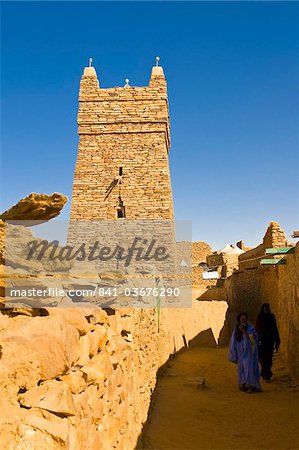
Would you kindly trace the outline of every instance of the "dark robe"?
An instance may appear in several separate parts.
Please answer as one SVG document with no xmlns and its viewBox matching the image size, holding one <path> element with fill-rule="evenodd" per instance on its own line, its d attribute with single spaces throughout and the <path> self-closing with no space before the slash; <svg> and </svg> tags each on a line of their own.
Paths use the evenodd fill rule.
<svg viewBox="0 0 299 450">
<path fill-rule="evenodd" d="M 280 339 L 277 325 L 275 316 L 272 312 L 266 313 L 261 312 L 257 317 L 256 326 L 256 330 L 259 336 L 259 359 L 261 366 L 261 372 L 262 378 L 266 380 L 270 380 L 272 376 L 272 363 L 274 347 L 278 350 L 280 343 Z"/>
</svg>

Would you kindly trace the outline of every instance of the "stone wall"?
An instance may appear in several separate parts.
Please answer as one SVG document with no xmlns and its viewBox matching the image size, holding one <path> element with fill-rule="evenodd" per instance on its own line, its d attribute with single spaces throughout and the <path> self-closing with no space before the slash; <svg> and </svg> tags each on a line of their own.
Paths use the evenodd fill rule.
<svg viewBox="0 0 299 450">
<path fill-rule="evenodd" d="M 239 266 L 240 270 L 248 268 L 258 268 L 260 265 L 260 261 L 265 255 L 265 250 L 268 248 L 272 248 L 283 247 L 288 245 L 284 232 L 280 226 L 277 222 L 272 221 L 269 225 L 263 238 L 263 242 L 256 247 L 245 252 L 239 256 Z"/>
<path fill-rule="evenodd" d="M 54 450 L 58 449 L 85 450 L 132 450 L 135 446 L 147 416 L 152 393 L 155 387 L 157 371 L 168 359 L 204 330 L 211 329 L 216 341 L 224 321 L 227 306 L 225 302 L 195 300 L 206 288 L 201 286 L 200 292 L 196 292 L 191 308 L 118 308 L 94 309 L 91 303 L 89 308 L 83 303 L 73 303 L 69 297 L 59 298 L 40 298 L 37 306 L 36 299 L 24 298 L 15 300 L 8 297 L 0 313 L 0 379 L 1 387 L 0 410 L 0 448 L 12 450 Z M 69 269 L 70 262 L 56 262 L 47 278 L 33 275 L 39 274 L 41 261 L 27 261 L 28 266 L 24 267 L 24 261 L 12 247 L 6 245 L 5 258 L 6 266 L 0 265 L 6 279 L 19 280 L 23 287 L 32 287 L 32 283 L 46 287 L 62 282 L 60 277 L 55 278 L 57 267 Z M 4 225 L 0 220 L 0 238 L 12 232 L 14 244 L 23 248 L 26 243 L 32 240 L 31 230 L 25 227 L 9 225 L 4 232 Z M 0 262 L 4 262 L 4 241 L 0 241 Z M 62 306 L 49 308 L 49 303 Z M 0 292 L 4 296 L 4 282 Z"/>
<path fill-rule="evenodd" d="M 273 248 L 284 247 L 287 243 L 284 231 L 277 222 L 272 221 L 267 228 L 261 244 L 239 255 L 239 265 L 238 270 L 235 270 L 232 275 L 226 279 L 224 284 L 225 292 L 225 298 L 228 302 L 229 306 L 228 317 L 227 321 L 229 325 L 228 330 L 231 331 L 237 314 L 241 311 L 247 311 L 250 320 L 254 323 L 262 303 L 269 301 L 264 299 L 271 299 L 272 308 L 275 310 L 277 305 L 278 271 L 281 266 L 271 265 L 261 265 L 260 263 L 262 258 L 270 258 L 264 254 L 267 248 Z"/>
<path fill-rule="evenodd" d="M 212 254 L 212 250 L 210 245 L 202 241 L 195 241 L 197 242 L 192 242 L 192 266 L 198 266 L 198 264 L 202 263 L 206 263 L 206 259 L 208 255 Z"/>
<path fill-rule="evenodd" d="M 266 302 L 270 299 L 269 303 L 272 305 L 273 312 L 276 312 L 277 280 L 277 268 L 273 266 L 261 267 L 251 269 L 245 269 L 242 271 L 236 271 L 224 281 L 224 288 L 221 292 L 223 296 L 222 299 L 227 301 L 228 305 L 228 309 L 225 326 L 221 334 L 221 342 L 227 344 L 230 336 L 235 325 L 237 315 L 244 310 L 248 313 L 249 321 L 254 324 L 262 303 Z"/>
<path fill-rule="evenodd" d="M 287 264 L 278 266 L 278 276 L 277 309 L 278 319 L 282 343 L 282 349 L 286 357 L 287 362 L 293 374 L 299 377 L 299 355 L 298 351 L 299 347 L 299 243 L 297 243 L 294 254 L 288 254 L 286 258 Z"/>
<path fill-rule="evenodd" d="M 31 449 L 110 450 L 114 448 L 121 450 L 133 450 L 147 417 L 151 397 L 156 381 L 156 374 L 160 366 L 166 362 L 170 355 L 179 350 L 203 330 L 211 328 L 217 340 L 225 316 L 226 304 L 219 302 L 204 302 L 194 301 L 192 308 L 171 309 L 106 309 L 44 309 L 41 316 L 35 316 L 37 310 L 20 307 L 0 314 L 0 341 L 1 349 L 0 372 L 1 393 L 0 406 L 0 447 L 7 449 Z"/>
<path fill-rule="evenodd" d="M 211 285 L 217 284 L 212 280 L 203 280 L 202 275 L 204 268 L 199 264 L 203 263 L 206 264 L 206 260 L 208 255 L 212 254 L 212 250 L 209 244 L 202 241 L 198 241 L 196 242 L 192 242 L 192 286 L 201 286 L 207 288 Z"/>
<path fill-rule="evenodd" d="M 215 252 L 207 257 L 207 263 L 210 269 L 215 270 L 213 271 L 218 271 L 220 278 L 226 278 L 232 274 L 234 270 L 238 269 L 239 263 L 239 254 L 237 253 Z"/>
<path fill-rule="evenodd" d="M 266 302 L 270 303 L 271 307 L 277 318 L 282 341 L 281 350 L 285 357 L 289 367 L 293 374 L 299 376 L 299 358 L 298 354 L 299 342 L 299 243 L 295 246 L 294 253 L 289 253 L 285 256 L 286 264 L 281 264 L 273 266 L 261 266 L 256 263 L 256 267 L 248 267 L 236 272 L 224 282 L 224 286 L 225 290 L 222 299 L 227 301 L 229 306 L 226 320 L 226 324 L 221 334 L 221 343 L 227 343 L 235 323 L 236 315 L 242 311 L 247 311 L 249 315 L 249 320 L 254 324 L 262 303 Z"/>
</svg>

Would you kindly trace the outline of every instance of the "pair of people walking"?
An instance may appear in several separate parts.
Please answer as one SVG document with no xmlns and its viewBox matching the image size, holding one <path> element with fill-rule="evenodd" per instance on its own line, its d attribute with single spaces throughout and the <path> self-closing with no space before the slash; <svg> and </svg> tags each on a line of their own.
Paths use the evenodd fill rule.
<svg viewBox="0 0 299 450">
<path fill-rule="evenodd" d="M 247 393 L 260 392 L 261 388 L 259 380 L 261 375 L 266 382 L 270 382 L 272 375 L 272 361 L 274 348 L 278 351 L 280 344 L 280 339 L 275 316 L 272 312 L 268 303 L 264 303 L 258 316 L 256 322 L 255 328 L 248 322 L 248 316 L 246 312 L 240 313 L 237 317 L 237 323 L 231 338 L 229 348 L 229 361 L 236 363 L 238 366 L 238 379 L 239 389 Z M 260 362 L 261 368 L 261 373 L 260 371 L 258 362 Z"/>
</svg>

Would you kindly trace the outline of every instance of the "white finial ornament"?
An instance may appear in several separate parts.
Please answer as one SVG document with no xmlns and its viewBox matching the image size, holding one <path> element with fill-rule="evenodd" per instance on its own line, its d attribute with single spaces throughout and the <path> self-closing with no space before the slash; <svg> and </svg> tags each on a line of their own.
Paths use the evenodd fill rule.
<svg viewBox="0 0 299 450">
<path fill-rule="evenodd" d="M 159 66 L 160 57 L 158 55 L 156 58 L 156 66 Z"/>
<path fill-rule="evenodd" d="M 92 59 L 90 56 L 89 61 L 89 67 L 92 67 Z"/>
<path fill-rule="evenodd" d="M 127 88 L 125 87 L 130 87 L 129 83 L 129 79 L 127 78 L 125 79 L 125 83 L 124 87 Z"/>
</svg>

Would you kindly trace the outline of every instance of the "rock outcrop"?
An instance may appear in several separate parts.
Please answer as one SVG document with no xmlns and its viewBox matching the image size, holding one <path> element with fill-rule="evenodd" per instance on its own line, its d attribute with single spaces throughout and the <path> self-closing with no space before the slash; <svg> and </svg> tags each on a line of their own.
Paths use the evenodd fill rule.
<svg viewBox="0 0 299 450">
<path fill-rule="evenodd" d="M 32 193 L 18 202 L 18 203 L 7 210 L 0 215 L 0 219 L 4 221 L 13 221 L 16 225 L 20 220 L 22 225 L 24 225 L 23 221 L 27 221 L 25 225 L 28 226 L 35 225 L 42 222 L 47 221 L 59 215 L 62 209 L 69 199 L 65 195 L 58 193 L 54 193 L 50 195 L 44 194 Z"/>
</svg>

